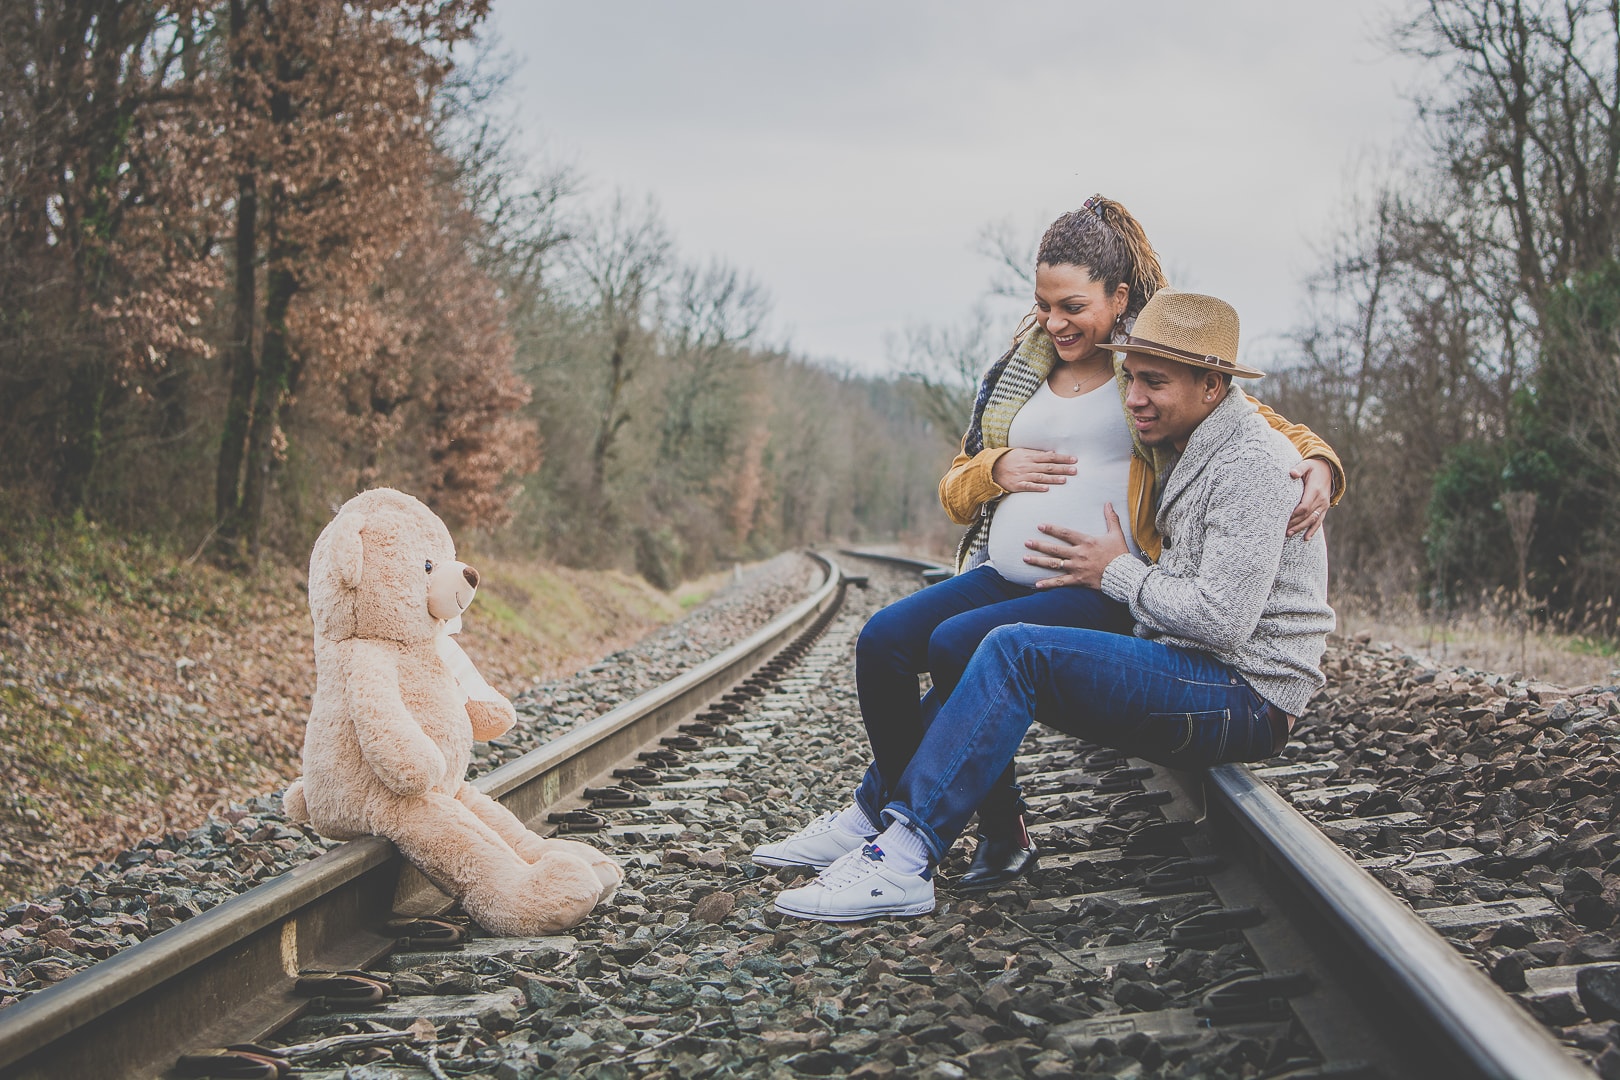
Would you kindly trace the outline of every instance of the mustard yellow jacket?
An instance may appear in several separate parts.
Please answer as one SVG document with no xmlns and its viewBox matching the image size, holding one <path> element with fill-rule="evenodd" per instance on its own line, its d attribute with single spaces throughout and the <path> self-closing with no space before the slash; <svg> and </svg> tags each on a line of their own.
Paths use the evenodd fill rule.
<svg viewBox="0 0 1620 1080">
<path fill-rule="evenodd" d="M 960 451 L 938 486 L 941 505 L 954 523 L 965 526 L 973 524 L 982 505 L 1008 493 L 991 479 L 994 463 L 1012 447 L 986 448 L 976 455 Z M 1156 478 L 1152 465 L 1134 452 L 1130 462 L 1128 482 L 1129 517 L 1134 538 L 1145 554 L 1154 561 L 1158 560 L 1162 545 L 1155 523 L 1156 509 L 1153 499 Z M 1292 423 L 1250 396 L 1269 425 L 1289 438 L 1304 459 L 1318 458 L 1328 463 L 1333 473 L 1332 505 L 1336 505 L 1344 492 L 1346 481 L 1341 462 L 1332 448 L 1305 425 Z"/>
</svg>

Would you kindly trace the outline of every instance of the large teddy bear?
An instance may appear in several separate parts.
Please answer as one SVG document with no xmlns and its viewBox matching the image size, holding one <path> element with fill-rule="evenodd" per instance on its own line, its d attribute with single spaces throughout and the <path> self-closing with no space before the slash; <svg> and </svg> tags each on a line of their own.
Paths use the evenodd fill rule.
<svg viewBox="0 0 1620 1080">
<path fill-rule="evenodd" d="M 351 498 L 318 537 L 310 558 L 309 601 L 314 624 L 317 683 L 303 751 L 303 775 L 283 796 L 287 815 L 336 840 L 374 834 L 389 838 L 427 877 L 456 898 L 475 920 L 498 935 L 544 935 L 574 925 L 614 892 L 623 877 L 617 863 L 585 843 L 542 838 L 526 828 L 512 813 L 465 781 L 472 741 L 494 738 L 511 728 L 516 715 L 511 703 L 489 688 L 451 638 L 479 583 L 477 571 L 457 561 L 451 536 L 442 521 L 416 498 L 391 489 L 375 489 Z"/>
</svg>

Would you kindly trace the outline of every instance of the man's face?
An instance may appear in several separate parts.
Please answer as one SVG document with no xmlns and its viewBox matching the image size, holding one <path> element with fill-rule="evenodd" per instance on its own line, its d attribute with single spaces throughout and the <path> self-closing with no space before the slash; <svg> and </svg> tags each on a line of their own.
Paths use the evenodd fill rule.
<svg viewBox="0 0 1620 1080">
<path fill-rule="evenodd" d="M 1209 415 L 1224 395 L 1220 379 L 1214 372 L 1151 355 L 1128 352 L 1122 367 L 1129 383 L 1125 402 L 1142 443 L 1149 446 L 1169 445 L 1181 451 L 1194 429 Z"/>
</svg>

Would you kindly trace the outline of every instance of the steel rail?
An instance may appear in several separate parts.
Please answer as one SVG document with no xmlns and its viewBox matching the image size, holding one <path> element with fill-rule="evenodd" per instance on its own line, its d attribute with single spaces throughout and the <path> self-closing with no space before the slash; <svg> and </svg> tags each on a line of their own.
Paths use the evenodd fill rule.
<svg viewBox="0 0 1620 1080">
<path fill-rule="evenodd" d="M 1240 828 L 1269 864 L 1279 868 L 1328 931 L 1339 938 L 1345 956 L 1357 965 L 1375 993 L 1386 995 L 1380 1012 L 1389 1023 L 1400 1025 L 1409 1052 L 1442 1068 L 1445 1077 L 1477 1077 L 1497 1080 L 1591 1080 L 1591 1075 L 1541 1026 L 1403 902 L 1385 888 L 1267 784 L 1242 765 L 1225 765 L 1206 770 L 1205 781 L 1209 809 Z"/>
<path fill-rule="evenodd" d="M 379 928 L 399 901 L 420 903 L 432 888 L 381 838 L 367 837 L 339 847 L 0 1011 L 0 1078 L 52 1080 L 84 1076 L 144 1077 L 165 1075 L 182 1049 L 258 1039 L 295 1018 L 309 1006 L 290 992 L 299 969 L 346 969 L 374 963 L 395 945 Z M 816 634 L 837 609 L 846 583 L 836 563 L 812 552 L 826 577 L 816 591 L 746 639 L 687 672 L 473 781 L 531 823 L 550 806 L 713 700 L 798 637 Z"/>
<path fill-rule="evenodd" d="M 954 576 L 954 571 L 950 562 L 884 553 L 869 552 L 857 549 L 841 548 L 838 553 L 853 557 L 916 569 L 926 575 L 932 572 L 938 572 L 945 576 Z"/>
</svg>

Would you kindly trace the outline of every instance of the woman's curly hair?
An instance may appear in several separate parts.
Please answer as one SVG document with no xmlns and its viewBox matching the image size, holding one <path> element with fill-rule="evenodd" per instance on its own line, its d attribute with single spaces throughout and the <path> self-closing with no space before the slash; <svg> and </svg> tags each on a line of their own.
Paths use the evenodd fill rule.
<svg viewBox="0 0 1620 1080">
<path fill-rule="evenodd" d="M 1087 268 L 1094 280 L 1101 280 L 1110 294 L 1123 282 L 1130 289 L 1125 315 L 1133 318 L 1156 292 L 1168 284 L 1157 255 L 1137 220 L 1119 203 L 1098 194 L 1088 198 L 1081 208 L 1064 214 L 1051 224 L 1042 237 L 1037 254 L 1037 264 L 1081 266 Z"/>
</svg>

